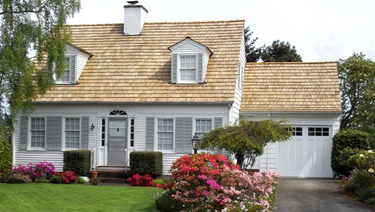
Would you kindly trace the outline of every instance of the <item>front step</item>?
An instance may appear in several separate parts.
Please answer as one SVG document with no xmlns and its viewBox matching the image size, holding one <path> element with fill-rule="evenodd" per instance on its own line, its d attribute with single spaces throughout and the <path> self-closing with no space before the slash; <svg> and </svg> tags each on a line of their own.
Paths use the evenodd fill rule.
<svg viewBox="0 0 375 212">
<path fill-rule="evenodd" d="M 97 178 L 99 178 L 101 183 L 109 183 L 120 184 L 124 184 L 126 183 L 126 179 L 130 177 L 130 173 L 129 170 L 119 169 L 108 169 L 108 167 L 105 168 L 107 169 L 99 169 L 95 170 L 98 172 Z"/>
</svg>

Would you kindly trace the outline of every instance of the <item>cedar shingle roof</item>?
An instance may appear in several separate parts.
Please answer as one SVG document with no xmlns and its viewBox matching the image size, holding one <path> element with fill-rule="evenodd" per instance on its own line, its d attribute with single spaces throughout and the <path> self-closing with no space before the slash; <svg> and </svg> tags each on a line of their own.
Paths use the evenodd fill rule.
<svg viewBox="0 0 375 212">
<path fill-rule="evenodd" d="M 93 55 L 88 61 L 80 77 L 77 85 L 57 85 L 42 97 L 38 98 L 36 102 L 164 102 L 233 102 L 238 69 L 241 39 L 243 31 L 244 20 L 235 21 L 190 22 L 168 23 L 145 23 L 141 36 L 123 36 L 123 24 L 81 25 L 71 25 L 73 45 L 83 49 Z M 168 48 L 186 38 L 186 36 L 208 47 L 213 53 L 209 60 L 205 84 L 170 84 L 171 78 L 170 66 L 171 62 L 171 53 Z"/>
<path fill-rule="evenodd" d="M 336 62 L 328 62 L 306 63 L 301 62 L 291 63 L 248 63 L 246 64 L 241 107 L 241 112 L 246 112 L 250 111 L 259 112 L 341 112 L 341 107 L 338 78 L 337 67 Z"/>
</svg>

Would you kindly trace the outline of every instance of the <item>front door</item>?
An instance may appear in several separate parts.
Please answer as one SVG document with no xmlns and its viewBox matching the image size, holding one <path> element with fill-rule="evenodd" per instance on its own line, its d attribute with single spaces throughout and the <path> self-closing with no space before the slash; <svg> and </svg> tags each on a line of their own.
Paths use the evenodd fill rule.
<svg viewBox="0 0 375 212">
<path fill-rule="evenodd" d="M 127 138 L 127 119 L 109 119 L 108 130 L 109 134 L 108 135 L 108 144 L 107 148 L 108 153 L 107 164 L 109 166 L 125 166 L 126 162 L 126 158 Z"/>
</svg>

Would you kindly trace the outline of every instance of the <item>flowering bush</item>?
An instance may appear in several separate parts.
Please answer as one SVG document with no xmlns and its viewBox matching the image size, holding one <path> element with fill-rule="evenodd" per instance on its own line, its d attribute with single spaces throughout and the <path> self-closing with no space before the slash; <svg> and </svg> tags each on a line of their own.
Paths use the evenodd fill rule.
<svg viewBox="0 0 375 212">
<path fill-rule="evenodd" d="M 144 186 L 150 187 L 154 185 L 154 179 L 150 176 L 152 175 L 147 174 L 143 176 L 141 176 L 137 174 L 136 174 L 132 176 L 134 177 L 129 177 L 127 180 L 128 183 L 133 186 L 143 185 Z"/>
<path fill-rule="evenodd" d="M 163 188 L 168 190 L 168 192 L 175 201 L 180 202 L 174 205 L 183 205 L 185 208 L 177 208 L 171 211 L 189 210 L 198 211 L 229 211 L 233 210 L 240 211 L 254 211 L 258 210 L 269 211 L 269 204 L 267 200 L 272 193 L 274 188 L 274 184 L 277 184 L 278 175 L 273 173 L 255 173 L 252 177 L 246 172 L 238 170 L 238 167 L 233 162 L 229 161 L 222 155 L 214 155 L 204 153 L 191 156 L 184 156 L 177 160 L 172 166 L 172 173 L 173 183 L 166 185 L 158 185 L 159 188 Z M 162 201 L 156 199 L 157 206 Z M 161 195 L 162 199 L 167 195 Z M 163 210 L 163 208 L 158 207 L 159 210 Z M 174 201 L 167 200 L 169 203 Z"/>
<path fill-rule="evenodd" d="M 72 171 L 65 171 L 67 172 L 63 172 L 61 175 L 61 179 L 62 177 L 63 182 L 67 184 L 72 183 L 76 181 L 78 177 L 74 175 L 74 172 Z"/>
<path fill-rule="evenodd" d="M 6 180 L 8 177 L 10 173 L 11 172 L 7 170 L 7 171 L 0 172 L 0 183 L 5 182 L 6 182 Z"/>
<path fill-rule="evenodd" d="M 11 174 L 19 174 L 22 176 L 27 176 L 34 181 L 36 180 L 34 179 L 48 179 L 52 177 L 55 173 L 55 169 L 53 164 L 45 161 L 44 162 L 40 162 L 35 164 L 31 163 L 25 166 L 23 165 L 13 166 L 10 176 L 14 176 Z"/>
</svg>

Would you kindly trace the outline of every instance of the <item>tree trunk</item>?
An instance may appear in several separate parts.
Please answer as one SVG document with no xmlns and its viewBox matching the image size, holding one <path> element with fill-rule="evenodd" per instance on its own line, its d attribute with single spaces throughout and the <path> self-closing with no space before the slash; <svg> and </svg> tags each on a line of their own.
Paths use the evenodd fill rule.
<svg viewBox="0 0 375 212">
<path fill-rule="evenodd" d="M 237 164 L 241 170 L 243 168 L 242 165 L 243 167 L 244 158 L 244 154 L 236 153 L 236 156 L 235 156 L 237 160 Z"/>
</svg>

